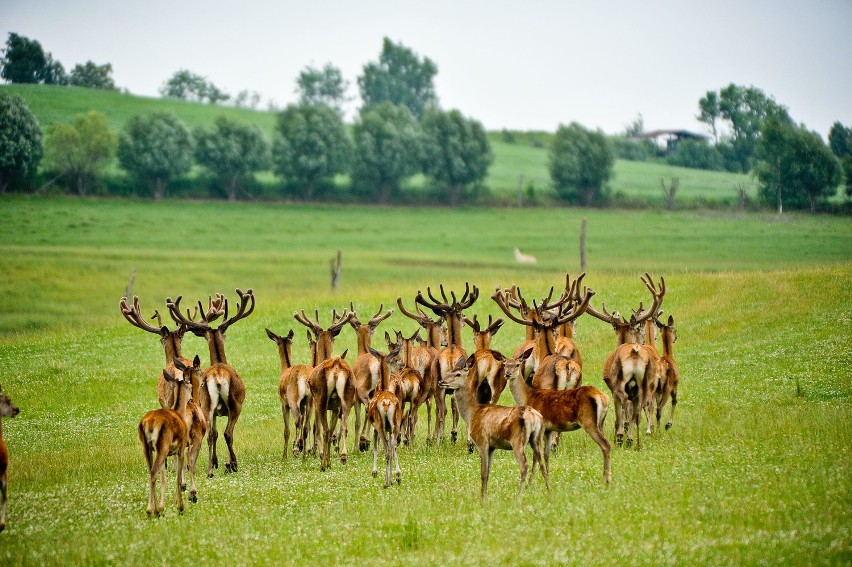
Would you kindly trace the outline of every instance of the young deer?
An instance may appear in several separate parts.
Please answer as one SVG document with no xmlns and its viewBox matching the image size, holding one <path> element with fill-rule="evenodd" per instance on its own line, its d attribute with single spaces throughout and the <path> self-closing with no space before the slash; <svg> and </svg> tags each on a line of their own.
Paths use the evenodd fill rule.
<svg viewBox="0 0 852 567">
<path fill-rule="evenodd" d="M 494 449 L 512 450 L 520 468 L 520 479 L 518 497 L 522 496 L 528 469 L 527 460 L 524 450 L 528 443 L 533 449 L 533 463 L 529 481 L 531 485 L 534 476 L 536 464 L 538 464 L 548 489 L 549 481 L 547 466 L 541 455 L 541 445 L 544 426 L 542 415 L 530 406 L 509 407 L 490 404 L 491 392 L 487 381 L 480 381 L 475 365 L 475 359 L 472 355 L 466 360 L 460 361 L 441 381 L 441 387 L 455 390 L 460 410 L 468 424 L 470 435 L 479 452 L 481 464 L 481 499 L 485 499 Z"/>
<path fill-rule="evenodd" d="M 506 372 L 510 390 L 517 404 L 534 408 L 543 416 L 545 436 L 544 455 L 545 467 L 549 468 L 549 461 L 552 435 L 558 432 L 571 431 L 581 428 L 600 446 L 604 461 L 604 478 L 606 483 L 610 483 L 610 445 L 603 434 L 603 427 L 609 404 L 608 395 L 589 385 L 567 390 L 546 390 L 530 387 L 520 375 L 521 360 L 511 359 L 506 362 Z M 529 356 L 529 351 L 522 356 Z"/>
<path fill-rule="evenodd" d="M 234 428 L 240 415 L 245 398 L 246 390 L 244 382 L 234 367 L 228 364 L 225 353 L 225 333 L 232 324 L 247 317 L 253 312 L 255 301 L 252 288 L 244 292 L 236 288 L 241 303 L 235 316 L 228 318 L 228 303 L 222 294 L 217 293 L 215 299 L 208 298 L 208 310 L 204 313 L 199 301 L 199 311 L 203 312 L 200 321 L 196 321 L 183 315 L 180 307 L 181 295 L 174 301 L 167 297 L 167 306 L 172 317 L 176 322 L 184 325 L 195 335 L 206 339 L 209 349 L 211 365 L 203 371 L 200 393 L 201 407 L 208 424 L 208 477 L 213 477 L 213 468 L 218 468 L 218 459 L 216 449 L 218 434 L 216 423 L 216 416 L 228 416 L 224 435 L 229 455 L 225 467 L 225 472 L 238 472 L 238 462 L 233 447 Z M 222 315 L 224 320 L 216 329 L 209 325 Z"/>
<path fill-rule="evenodd" d="M 378 472 L 377 466 L 380 438 L 385 451 L 385 470 L 384 487 L 391 486 L 393 482 L 392 469 L 392 461 L 395 466 L 394 473 L 397 483 L 401 483 L 402 472 L 399 466 L 397 446 L 402 431 L 403 411 L 403 404 L 397 395 L 390 391 L 383 389 L 380 385 L 391 382 L 390 376 L 391 372 L 388 359 L 393 357 L 397 352 L 393 351 L 386 355 L 373 351 L 375 356 L 379 361 L 381 378 L 378 387 L 367 408 L 367 416 L 373 427 L 373 443 L 374 455 L 372 476 L 376 477 Z"/>
<path fill-rule="evenodd" d="M 290 434 L 289 413 L 293 415 L 295 435 L 292 450 L 295 458 L 301 452 L 305 455 L 307 448 L 308 434 L 310 426 L 310 411 L 312 407 L 312 399 L 309 383 L 309 378 L 314 365 L 293 365 L 291 356 L 294 333 L 291 329 L 286 337 L 280 337 L 266 327 L 267 336 L 278 346 L 281 365 L 281 374 L 278 387 L 278 391 L 284 425 L 284 442 L 283 457 L 287 458 Z M 308 333 L 309 342 L 312 339 Z"/>
<path fill-rule="evenodd" d="M 640 415 L 656 388 L 655 381 L 657 377 L 657 354 L 650 346 L 639 344 L 639 326 L 657 311 L 663 300 L 665 293 L 665 280 L 661 278 L 658 290 L 649 274 L 646 273 L 641 279 L 651 293 L 653 300 L 651 308 L 646 311 L 641 309 L 628 320 L 624 319 L 617 311 L 610 314 L 603 305 L 601 314 L 589 304 L 587 313 L 611 325 L 616 333 L 617 347 L 604 361 L 603 378 L 613 395 L 615 403 L 616 423 L 615 441 L 620 446 L 623 442 L 628 400 L 632 410 L 630 420 L 638 434 Z M 627 424 L 628 446 L 632 445 L 632 428 Z M 641 435 L 637 435 L 637 449 L 641 443 Z"/>
<path fill-rule="evenodd" d="M 471 320 L 463 316 L 463 320 L 474 332 L 474 338 L 476 366 L 480 381 L 487 380 L 491 389 L 492 397 L 489 403 L 496 404 L 506 385 L 505 373 L 503 368 L 504 356 L 497 351 L 491 350 L 490 346 L 493 335 L 497 333 L 504 321 L 501 317 L 495 321 L 489 314 L 488 325 L 483 331 L 476 316 Z"/>
<path fill-rule="evenodd" d="M 661 376 L 656 395 L 656 418 L 658 431 L 660 424 L 662 410 L 671 396 L 671 408 L 668 421 L 665 426 L 667 431 L 672 425 L 675 409 L 677 402 L 677 393 L 680 376 L 679 370 L 673 356 L 673 346 L 677 339 L 677 333 L 674 318 L 670 315 L 666 324 L 659 321 L 656 315 L 652 317 L 661 332 L 663 351 L 661 359 Z"/>
<path fill-rule="evenodd" d="M 197 503 L 197 491 L 195 479 L 196 464 L 204 438 L 207 432 L 208 425 L 203 412 L 199 406 L 201 377 L 202 373 L 200 359 L 196 354 L 190 366 L 184 365 L 180 359 L 175 359 L 174 363 L 175 367 L 182 375 L 184 380 L 188 380 L 191 386 L 191 399 L 187 404 L 182 414 L 189 434 L 189 443 L 187 457 L 185 464 L 190 476 L 190 502 Z M 185 479 L 182 483 L 182 489 L 186 488 Z"/>
<path fill-rule="evenodd" d="M 177 509 L 182 513 L 184 509 L 182 494 L 184 463 L 189 442 L 189 432 L 185 420 L 185 413 L 192 394 L 192 383 L 183 376 L 176 377 L 164 369 L 164 376 L 167 381 L 176 382 L 178 395 L 175 407 L 170 409 L 158 409 L 147 412 L 139 423 L 138 430 L 139 439 L 142 444 L 149 474 L 149 499 L 147 509 L 148 515 L 159 515 L 164 511 L 166 484 L 165 463 L 167 456 L 176 455 L 177 466 L 175 468 L 177 477 L 176 488 Z M 156 483 L 158 473 L 161 477 L 161 495 L 159 503 L 156 503 Z"/>
<path fill-rule="evenodd" d="M 428 286 L 427 293 L 430 300 L 426 300 L 419 289 L 415 299 L 416 303 L 430 309 L 445 321 L 448 335 L 448 346 L 439 352 L 437 364 L 439 380 L 443 380 L 459 361 L 468 358 L 462 343 L 462 311 L 468 308 L 478 299 L 479 291 L 476 285 L 471 286 L 466 282 L 465 291 L 460 300 L 456 298 L 455 292 L 451 292 L 452 303 L 447 297 L 442 284 L 438 286 L 443 300 L 436 299 Z M 437 408 L 435 437 L 436 441 L 442 439 L 446 416 L 446 404 L 439 402 Z M 452 404 L 453 420 L 451 438 L 454 443 L 457 439 L 458 419 L 458 411 L 456 404 Z M 454 393 L 439 386 L 436 397 L 445 400 L 445 395 Z"/>
<path fill-rule="evenodd" d="M 319 323 L 319 313 L 315 312 L 316 321 L 311 321 L 303 310 L 299 313 L 294 313 L 294 319 L 314 332 L 316 344 L 316 354 L 317 362 L 309 378 L 309 383 L 314 406 L 315 422 L 319 424 L 322 436 L 320 469 L 325 470 L 330 467 L 330 459 L 331 439 L 336 427 L 338 418 L 341 419 L 341 437 L 340 457 L 342 464 L 348 461 L 347 440 L 348 429 L 347 422 L 350 410 L 355 403 L 356 393 L 349 364 L 344 360 L 346 352 L 339 356 L 332 356 L 334 339 L 354 315 L 346 309 L 340 316 L 334 311 L 331 325 L 325 330 Z M 331 411 L 330 423 L 327 415 Z"/>
<path fill-rule="evenodd" d="M 403 407 L 408 403 L 408 410 L 403 417 L 404 442 L 413 448 L 418 416 L 418 410 L 425 397 L 423 392 L 426 388 L 423 377 L 415 367 L 413 357 L 415 348 L 415 343 L 419 338 L 419 331 L 407 339 L 400 332 L 396 330 L 397 342 L 393 344 L 387 332 L 385 336 L 389 350 L 393 352 L 387 356 L 396 369 L 391 375 L 380 380 L 382 388 L 394 393 L 399 399 Z"/>
<path fill-rule="evenodd" d="M 9 396 L 0 389 L 0 493 L 2 493 L 2 508 L 0 508 L 0 532 L 4 531 L 6 524 L 6 518 L 8 502 L 7 494 L 8 472 L 8 449 L 4 440 L 2 430 L 2 417 L 8 417 L 13 418 L 17 416 L 20 411 L 18 407 L 13 404 Z"/>
<path fill-rule="evenodd" d="M 356 435 L 359 435 L 359 451 L 365 451 L 369 449 L 368 431 L 369 422 L 366 413 L 369 402 L 378 385 L 380 371 L 378 359 L 370 352 L 372 337 L 379 324 L 394 314 L 392 309 L 382 314 L 383 304 L 381 304 L 375 315 L 365 323 L 361 323 L 354 309 L 354 305 L 350 301 L 350 310 L 353 315 L 349 322 L 356 332 L 357 338 L 357 356 L 351 367 L 356 390 L 355 413 L 355 423 Z M 362 428 L 360 406 L 364 405 L 364 422 Z"/>
<path fill-rule="evenodd" d="M 432 439 L 431 417 L 432 409 L 432 399 L 435 398 L 436 410 L 436 428 L 437 426 L 437 415 L 442 412 L 446 416 L 445 396 L 438 396 L 439 365 L 438 365 L 439 351 L 447 345 L 446 329 L 443 318 L 432 319 L 420 309 L 420 305 L 414 304 L 418 314 L 412 313 L 405 308 L 402 302 L 402 297 L 397 297 L 397 304 L 401 313 L 417 322 L 424 330 L 426 334 L 425 344 L 415 348 L 412 354 L 413 366 L 422 375 L 424 386 L 420 405 L 426 403 L 427 415 L 427 439 Z"/>
</svg>

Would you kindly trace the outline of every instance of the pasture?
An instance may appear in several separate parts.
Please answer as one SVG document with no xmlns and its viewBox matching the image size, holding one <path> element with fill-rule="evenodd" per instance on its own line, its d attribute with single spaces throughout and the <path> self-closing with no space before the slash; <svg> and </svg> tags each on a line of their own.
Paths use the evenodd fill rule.
<svg viewBox="0 0 852 567">
<path fill-rule="evenodd" d="M 2 424 L 11 459 L 8 526 L 0 536 L 1 564 L 362 564 L 485 564 L 849 564 L 852 554 L 852 222 L 848 218 L 685 212 L 476 209 L 455 210 L 134 201 L 6 197 L 0 199 L 0 360 L 5 370 L 0 384 L 22 411 Z M 588 218 L 588 285 L 597 291 L 592 303 L 627 312 L 649 298 L 639 274 L 664 275 L 669 288 L 662 308 L 678 320 L 675 353 L 683 379 L 673 428 L 643 440 L 642 451 L 613 447 L 611 486 L 602 484 L 600 450 L 583 432 L 566 433 L 551 460 L 551 492 L 546 491 L 539 475 L 520 501 L 516 499 L 518 468 L 510 452 L 496 452 L 486 502 L 479 501 L 479 459 L 460 444 L 424 445 L 425 410 L 421 410 L 417 447 L 400 447 L 403 484 L 385 489 L 370 474 L 373 453 L 358 453 L 350 425 L 348 464 L 332 459 L 331 471 L 320 472 L 317 458 L 282 460 L 283 439 L 277 385 L 280 372 L 277 350 L 263 330 L 296 331 L 295 362 L 309 362 L 304 330 L 292 318 L 293 311 L 319 309 L 322 322 L 351 301 L 360 313 L 394 306 L 399 294 L 409 306 L 417 290 L 440 284 L 459 291 L 467 280 L 481 287 L 480 298 L 467 313 L 481 317 L 500 312 L 489 296 L 495 286 L 517 284 L 535 298 L 579 271 L 577 245 L 581 218 Z M 171 469 L 164 518 L 146 518 L 147 474 L 135 427 L 146 410 L 157 408 L 156 378 L 165 363 L 159 340 L 126 324 L 117 306 L 133 268 L 143 313 L 163 312 L 165 296 L 183 295 L 187 303 L 219 291 L 235 301 L 234 288 L 254 288 L 257 309 L 228 332 L 228 360 L 244 377 L 248 396 L 234 435 L 240 472 L 198 478 L 199 502 L 176 514 Z M 604 390 L 600 368 L 615 342 L 611 328 L 584 315 L 576 326 L 584 361 L 584 382 Z M 508 321 L 494 338 L 493 347 L 509 354 L 524 336 L 520 326 Z M 379 335 L 394 328 L 413 333 L 415 324 L 397 313 L 380 326 L 373 345 L 385 350 Z M 340 290 L 329 291 L 328 262 L 339 247 L 344 255 Z M 182 352 L 208 360 L 207 344 L 187 333 Z M 355 349 L 355 334 L 347 326 L 335 344 L 335 352 Z M 539 259 L 536 265 L 517 265 L 511 251 L 515 246 Z M 603 430 L 612 440 L 614 415 L 612 407 Z M 464 329 L 465 347 L 472 348 L 470 330 Z M 512 404 L 508 389 L 500 402 Z"/>
</svg>

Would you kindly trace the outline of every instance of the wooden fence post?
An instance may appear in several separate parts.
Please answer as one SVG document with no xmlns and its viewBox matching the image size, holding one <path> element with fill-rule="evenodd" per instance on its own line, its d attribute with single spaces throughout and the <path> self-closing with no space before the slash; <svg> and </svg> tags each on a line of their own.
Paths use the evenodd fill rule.
<svg viewBox="0 0 852 567">
<path fill-rule="evenodd" d="M 330 261 L 330 266 L 331 288 L 332 290 L 336 290 L 338 286 L 341 272 L 342 258 L 342 251 L 338 249 L 336 259 L 332 258 Z"/>
<path fill-rule="evenodd" d="M 581 223 L 580 242 L 580 254 L 581 272 L 584 272 L 586 269 L 586 235 L 587 219 L 583 218 Z"/>
</svg>

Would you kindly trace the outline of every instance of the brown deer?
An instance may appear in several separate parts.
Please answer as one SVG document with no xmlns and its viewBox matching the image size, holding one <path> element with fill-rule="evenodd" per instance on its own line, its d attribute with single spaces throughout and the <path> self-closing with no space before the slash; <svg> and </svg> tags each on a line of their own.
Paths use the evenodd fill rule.
<svg viewBox="0 0 852 567">
<path fill-rule="evenodd" d="M 177 477 L 176 497 L 178 510 L 182 513 L 184 509 L 182 494 L 184 463 L 189 442 L 189 432 L 185 419 L 185 412 L 192 394 L 192 383 L 183 376 L 173 376 L 165 369 L 163 373 L 167 381 L 174 381 L 177 385 L 178 394 L 175 407 L 170 409 L 158 409 L 147 412 L 138 425 L 138 435 L 143 448 L 149 474 L 149 499 L 147 509 L 148 516 L 159 515 L 164 511 L 166 485 L 165 462 L 168 456 L 175 455 L 177 463 L 175 468 Z M 161 494 L 159 503 L 156 503 L 156 484 L 158 473 L 161 478 Z"/>
<path fill-rule="evenodd" d="M 307 450 L 307 445 L 312 405 L 312 399 L 309 383 L 309 378 L 314 365 L 292 364 L 292 342 L 294 335 L 292 328 L 285 337 L 281 337 L 266 327 L 266 334 L 278 347 L 281 366 L 281 374 L 278 387 L 279 400 L 281 405 L 284 430 L 284 442 L 283 457 L 287 459 L 290 433 L 289 414 L 293 416 L 295 434 L 292 450 L 295 457 L 302 451 L 304 457 Z M 307 338 L 311 341 L 310 332 Z M 315 346 L 312 350 L 315 357 Z"/>
<path fill-rule="evenodd" d="M 501 318 L 495 320 L 489 315 L 488 325 L 483 331 L 475 315 L 473 320 L 463 317 L 463 322 L 474 330 L 474 338 L 476 366 L 480 380 L 487 379 L 493 395 L 489 403 L 496 404 L 506 385 L 505 375 L 503 369 L 504 356 L 500 353 L 491 349 L 491 339 L 497 332 L 505 321 Z"/>
<path fill-rule="evenodd" d="M 190 366 L 184 365 L 180 358 L 175 359 L 174 364 L 176 369 L 181 373 L 185 380 L 189 380 L 191 387 L 191 399 L 187 404 L 182 414 L 189 434 L 188 452 L 185 462 L 190 479 L 190 502 L 197 503 L 197 491 L 195 479 L 196 464 L 204 438 L 207 432 L 208 424 L 203 412 L 199 406 L 200 394 L 200 386 L 202 379 L 202 373 L 200 359 L 196 354 Z M 185 490 L 185 479 L 181 486 Z"/>
<path fill-rule="evenodd" d="M 398 353 L 392 350 L 388 355 L 383 355 L 374 350 L 374 356 L 379 360 L 381 377 L 378 387 L 367 408 L 367 416 L 373 427 L 373 443 L 374 455 L 372 476 L 376 477 L 378 472 L 377 467 L 379 448 L 379 439 L 381 439 L 385 454 L 385 469 L 384 488 L 393 484 L 392 461 L 395 466 L 394 473 L 397 483 L 401 483 L 402 472 L 399 466 L 397 447 L 402 432 L 403 410 L 403 403 L 395 393 L 382 388 L 382 384 L 391 383 L 391 371 L 388 360 Z"/>
<path fill-rule="evenodd" d="M 545 435 L 544 448 L 544 463 L 548 471 L 552 436 L 558 432 L 572 431 L 581 428 L 598 444 L 602 451 L 604 463 L 604 480 L 608 484 L 611 478 L 610 465 L 610 456 L 611 448 L 603 433 L 603 427 L 609 404 L 608 396 L 596 388 L 587 385 L 567 390 L 549 390 L 534 388 L 528 385 L 520 374 L 520 359 L 511 359 L 506 362 L 506 371 L 510 390 L 517 404 L 536 409 L 543 417 Z M 531 349 L 521 356 L 528 356 Z"/>
<path fill-rule="evenodd" d="M 228 317 L 228 303 L 222 294 L 217 293 L 215 299 L 209 298 L 207 312 L 199 307 L 203 314 L 198 322 L 182 314 L 180 306 L 182 296 L 173 301 L 167 297 L 167 306 L 172 317 L 176 322 L 184 325 L 195 335 L 207 339 L 210 356 L 210 366 L 203 371 L 200 395 L 201 407 L 208 424 L 208 477 L 213 477 L 213 468 L 218 468 L 218 459 L 216 449 L 218 434 L 216 423 L 216 416 L 228 416 L 224 435 L 229 455 L 225 467 L 225 472 L 238 472 L 238 462 L 233 447 L 234 428 L 240 416 L 246 393 L 245 384 L 236 369 L 227 362 L 225 351 L 225 335 L 228 328 L 233 324 L 249 316 L 254 311 L 255 301 L 252 288 L 244 292 L 236 288 L 240 301 L 237 313 L 232 317 Z M 222 315 L 224 320 L 216 329 L 209 325 Z"/>
<path fill-rule="evenodd" d="M 0 493 L 2 493 L 2 508 L 0 508 L 0 533 L 5 529 L 8 501 L 7 493 L 8 475 L 8 449 L 3 437 L 2 426 L 2 417 L 8 417 L 13 418 L 17 416 L 20 411 L 18 407 L 13 404 L 9 396 L 0 389 Z"/>
<path fill-rule="evenodd" d="M 432 409 L 432 399 L 435 398 L 436 410 L 436 423 L 438 413 L 446 414 L 445 397 L 437 395 L 438 388 L 439 368 L 438 363 L 439 353 L 447 344 L 446 329 L 443 318 L 433 319 L 423 312 L 419 305 L 415 304 L 417 314 L 408 311 L 402 302 L 402 297 L 397 297 L 397 304 L 402 314 L 416 321 L 425 331 L 426 335 L 425 344 L 415 348 L 412 354 L 413 366 L 423 376 L 424 386 L 420 405 L 426 403 L 427 415 L 427 439 L 432 439 L 431 417 Z"/>
<path fill-rule="evenodd" d="M 356 390 L 355 413 L 355 427 L 356 433 L 359 437 L 359 451 L 365 451 L 369 449 L 368 429 L 369 423 L 366 414 L 370 399 L 377 388 L 380 372 L 379 362 L 374 355 L 370 352 L 372 337 L 379 324 L 390 317 L 393 313 L 392 308 L 383 314 L 383 304 L 381 304 L 375 315 L 365 323 L 361 323 L 354 309 L 354 305 L 350 301 L 350 311 L 353 315 L 349 322 L 356 332 L 357 338 L 357 356 L 351 367 Z M 364 422 L 362 428 L 360 406 L 364 405 Z"/>
<path fill-rule="evenodd" d="M 481 466 L 481 499 L 485 499 L 494 449 L 512 450 L 520 468 L 520 479 L 518 497 L 522 496 L 528 469 L 527 460 L 524 450 L 527 443 L 533 448 L 533 463 L 529 481 L 531 485 L 534 476 L 536 464 L 538 464 L 548 489 L 549 485 L 548 468 L 541 455 L 541 445 L 544 426 L 542 415 L 536 410 L 529 406 L 513 407 L 500 406 L 488 403 L 491 397 L 490 388 L 487 381 L 480 381 L 475 365 L 475 359 L 473 355 L 466 360 L 459 361 L 441 381 L 440 387 L 455 390 L 459 408 L 468 424 L 470 436 L 479 451 Z"/>
<path fill-rule="evenodd" d="M 419 339 L 419 331 L 415 332 L 411 337 L 405 338 L 400 331 L 396 331 L 397 343 L 392 342 L 387 332 L 385 336 L 389 349 L 393 353 L 387 356 L 396 369 L 389 377 L 389 383 L 387 377 L 380 381 L 382 387 L 398 396 L 403 408 L 408 402 L 408 409 L 403 416 L 403 428 L 404 442 L 413 448 L 418 416 L 419 405 L 425 400 L 424 391 L 426 387 L 422 374 L 415 368 L 414 353 L 416 348 L 415 344 Z"/>
<path fill-rule="evenodd" d="M 555 328 L 556 343 L 554 348 L 554 352 L 562 355 L 575 362 L 580 372 L 582 371 L 583 361 L 579 348 L 574 340 L 576 319 L 571 319 Z M 560 306 L 554 315 L 558 318 L 566 308 L 570 308 L 570 302 Z M 566 273 L 566 290 L 570 290 L 571 283 L 570 276 Z M 585 274 L 582 274 L 578 279 L 579 282 Z M 578 290 L 575 283 L 575 295 Z"/>
<path fill-rule="evenodd" d="M 673 346 L 677 339 L 677 333 L 674 318 L 670 315 L 665 325 L 654 314 L 653 319 L 660 330 L 663 348 L 663 354 L 661 358 L 661 375 L 656 394 L 656 418 L 658 431 L 660 424 L 662 409 L 671 397 L 671 410 L 665 427 L 666 431 L 672 426 L 675 409 L 677 402 L 677 393 L 680 376 L 678 367 L 675 361 L 673 353 Z"/>
<path fill-rule="evenodd" d="M 445 378 L 458 362 L 467 358 L 462 342 L 462 311 L 468 308 L 478 299 L 479 291 L 476 285 L 471 286 L 466 282 L 465 291 L 461 298 L 457 300 L 455 292 L 451 292 L 452 303 L 447 297 L 442 284 L 439 287 L 442 300 L 437 299 L 427 286 L 428 301 L 418 289 L 415 302 L 433 311 L 433 313 L 444 319 L 447 328 L 448 340 L 448 346 L 439 352 L 437 364 L 439 380 Z M 446 415 L 446 403 L 437 405 L 435 437 L 436 441 L 443 438 Z M 458 410 L 456 405 L 452 405 L 453 419 L 451 438 L 454 443 L 457 439 L 458 421 Z M 439 386 L 435 397 L 445 399 L 446 394 L 454 393 Z"/>
<path fill-rule="evenodd" d="M 616 414 L 615 440 L 618 445 L 623 444 L 627 405 L 630 401 L 632 413 L 630 419 L 638 434 L 640 414 L 656 387 L 654 383 L 657 373 L 655 362 L 657 358 L 656 352 L 649 346 L 640 344 L 640 326 L 657 311 L 665 296 L 665 281 L 661 277 L 659 290 L 654 284 L 648 272 L 641 279 L 653 297 L 651 309 L 645 310 L 641 309 L 627 320 L 616 311 L 610 314 L 602 304 L 602 313 L 589 304 L 587 313 L 611 325 L 615 331 L 617 344 L 616 349 L 604 360 L 603 379 L 613 394 Z M 627 427 L 628 446 L 632 445 L 632 428 Z M 637 436 L 637 449 L 641 443 L 641 436 Z"/>
<path fill-rule="evenodd" d="M 128 304 L 127 296 L 120 299 L 120 309 L 124 317 L 135 327 L 159 336 L 165 352 L 166 368 L 173 376 L 181 372 L 174 367 L 174 360 L 179 359 L 186 365 L 192 365 L 192 360 L 182 357 L 181 346 L 183 337 L 187 329 L 185 325 L 181 324 L 173 331 L 163 325 L 159 312 L 155 311 L 151 319 L 158 319 L 159 326 L 150 325 L 141 314 L 138 296 L 134 296 L 132 306 Z M 162 373 L 159 374 L 157 386 L 158 399 L 162 408 L 169 408 L 173 407 L 177 396 L 176 383 L 167 381 Z"/>
<path fill-rule="evenodd" d="M 309 383 L 313 400 L 315 422 L 319 424 L 322 437 L 320 470 L 325 470 L 330 467 L 330 453 L 332 437 L 336 427 L 338 418 L 341 419 L 340 449 L 340 457 L 342 464 L 348 461 L 347 440 L 348 431 L 347 422 L 349 413 L 356 400 L 356 391 L 350 366 L 345 360 L 346 352 L 339 356 L 333 356 L 332 352 L 334 340 L 354 314 L 344 309 L 343 315 L 338 316 L 334 310 L 331 325 L 325 329 L 320 325 L 318 311 L 315 312 L 316 321 L 311 321 L 303 311 L 294 313 L 294 318 L 313 332 L 316 343 L 316 364 L 309 378 Z M 329 424 L 328 411 L 333 413 Z"/>
</svg>

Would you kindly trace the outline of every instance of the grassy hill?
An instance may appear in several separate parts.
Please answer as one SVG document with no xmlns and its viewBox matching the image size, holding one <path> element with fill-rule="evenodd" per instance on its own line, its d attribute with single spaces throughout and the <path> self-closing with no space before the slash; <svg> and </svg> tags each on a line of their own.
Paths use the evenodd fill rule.
<svg viewBox="0 0 852 567">
<path fill-rule="evenodd" d="M 69 122 L 75 114 L 95 110 L 104 113 L 112 129 L 121 130 L 126 121 L 134 115 L 155 112 L 173 112 L 190 127 L 210 125 L 217 116 L 224 115 L 234 120 L 258 124 L 271 139 L 275 125 L 275 112 L 218 106 L 177 100 L 150 98 L 121 93 L 78 88 L 40 85 L 0 85 L 0 90 L 19 94 L 24 98 L 44 129 L 54 122 Z M 715 172 L 675 167 L 664 164 L 617 160 L 611 186 L 613 193 L 622 202 L 636 202 L 644 205 L 662 206 L 664 199 L 660 186 L 660 178 L 680 177 L 680 186 L 677 199 L 678 206 L 727 203 L 736 202 L 736 184 L 746 184 L 754 192 L 754 184 L 749 176 L 724 172 Z M 543 205 L 556 196 L 550 187 L 547 150 L 539 136 L 520 136 L 513 144 L 495 132 L 490 137 L 495 159 L 485 183 L 497 201 L 508 204 L 516 202 L 521 176 L 524 187 L 531 182 L 534 188 L 534 197 Z M 262 174 L 258 177 L 262 185 L 275 186 L 279 183 L 271 174 Z M 415 188 L 423 187 L 423 179 L 414 178 L 408 185 Z"/>
</svg>

